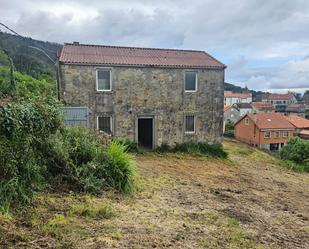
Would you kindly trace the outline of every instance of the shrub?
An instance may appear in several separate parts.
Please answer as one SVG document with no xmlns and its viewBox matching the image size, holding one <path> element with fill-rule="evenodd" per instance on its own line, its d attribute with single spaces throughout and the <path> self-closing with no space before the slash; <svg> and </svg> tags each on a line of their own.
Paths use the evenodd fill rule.
<svg viewBox="0 0 309 249">
<path fill-rule="evenodd" d="M 304 141 L 297 137 L 294 137 L 289 140 L 286 146 L 285 146 L 279 151 L 280 156 L 283 160 L 290 161 L 289 166 L 291 168 L 295 170 L 299 170 L 309 172 L 309 141 Z"/>
<path fill-rule="evenodd" d="M 133 189 L 133 181 L 136 171 L 134 163 L 130 155 L 126 153 L 126 145 L 117 141 L 112 141 L 107 150 L 106 154 L 108 165 L 105 170 L 106 170 L 106 175 L 105 177 L 108 184 L 112 187 L 119 191 L 127 193 Z"/>
<path fill-rule="evenodd" d="M 156 152 L 163 153 L 167 152 L 171 152 L 172 149 L 171 146 L 170 146 L 166 143 L 162 143 L 161 146 L 160 146 L 156 148 Z"/>
<path fill-rule="evenodd" d="M 138 143 L 130 140 L 129 139 L 125 139 L 118 138 L 114 139 L 114 141 L 118 141 L 119 143 L 124 145 L 126 148 L 126 152 L 134 153 L 138 153 L 139 151 L 138 147 Z"/>
<path fill-rule="evenodd" d="M 182 144 L 176 144 L 176 145 L 173 149 L 174 152 L 179 152 L 192 154 L 199 155 L 206 155 L 216 157 L 227 158 L 227 154 L 224 150 L 222 145 L 221 144 L 217 144 L 197 143 L 184 143 Z"/>
<path fill-rule="evenodd" d="M 225 125 L 225 129 L 224 136 L 227 137 L 233 138 L 234 136 L 234 123 L 232 121 L 228 120 Z"/>
<path fill-rule="evenodd" d="M 45 144 L 51 134 L 55 133 L 61 123 L 60 115 L 54 106 L 40 102 L 28 102 L 13 103 L 0 108 L 0 205 L 3 211 L 8 210 L 11 205 L 15 203 L 25 203 L 30 200 L 34 192 L 42 188 L 46 183 L 44 177 L 46 172 L 46 168 L 42 161 L 42 155 L 40 152 L 42 145 Z"/>
</svg>

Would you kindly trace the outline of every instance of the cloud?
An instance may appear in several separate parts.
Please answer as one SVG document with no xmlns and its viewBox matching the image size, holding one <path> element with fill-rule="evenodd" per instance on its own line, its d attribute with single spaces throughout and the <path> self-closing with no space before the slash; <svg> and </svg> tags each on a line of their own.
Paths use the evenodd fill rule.
<svg viewBox="0 0 309 249">
<path fill-rule="evenodd" d="M 1 19 L 22 34 L 38 39 L 60 42 L 66 42 L 79 41 L 85 43 L 92 43 L 137 46 L 199 49 L 206 50 L 223 62 L 228 65 L 226 76 L 227 81 L 234 83 L 245 84 L 254 88 L 280 88 L 297 86 L 302 87 L 308 87 L 309 78 L 307 57 L 309 53 L 309 0 L 285 0 L 275 1 L 253 0 L 223 0 L 219 2 L 214 0 L 195 0 L 190 2 L 182 0 L 130 0 L 107 0 L 103 1 L 95 0 L 70 0 L 64 1 L 30 0 L 26 1 L 16 0 L 0 0 L 1 7 L 0 12 Z"/>
</svg>

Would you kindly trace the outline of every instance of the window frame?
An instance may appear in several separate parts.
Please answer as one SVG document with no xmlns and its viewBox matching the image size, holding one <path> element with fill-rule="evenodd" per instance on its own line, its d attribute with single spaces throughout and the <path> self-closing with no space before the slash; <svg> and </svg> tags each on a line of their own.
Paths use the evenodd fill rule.
<svg viewBox="0 0 309 249">
<path fill-rule="evenodd" d="M 104 114 L 102 115 L 97 115 L 96 118 L 96 127 L 98 131 L 102 131 L 110 135 L 113 135 L 114 131 L 113 126 L 113 115 Z M 110 119 L 110 128 L 111 132 L 110 134 L 104 131 L 99 129 L 99 118 L 102 117 L 109 117 Z"/>
<path fill-rule="evenodd" d="M 282 137 L 287 138 L 289 137 L 289 131 L 283 131 Z M 285 136 L 285 134 L 286 134 L 286 135 Z"/>
<path fill-rule="evenodd" d="M 198 86 L 198 72 L 193 70 L 186 70 L 184 73 L 184 91 L 187 93 L 192 93 L 197 92 Z M 186 90 L 186 73 L 195 73 L 196 77 L 195 78 L 195 90 Z"/>
<path fill-rule="evenodd" d="M 192 114 L 185 114 L 184 119 L 184 128 L 185 134 L 195 134 L 196 130 L 196 115 Z M 186 118 L 190 116 L 193 116 L 193 131 L 187 131 L 186 122 Z"/>
<path fill-rule="evenodd" d="M 247 127 L 249 124 L 249 118 L 245 118 L 244 121 L 244 123 Z"/>
<path fill-rule="evenodd" d="M 271 131 L 264 131 L 264 138 L 266 139 L 270 139 L 271 137 Z M 265 133 L 269 133 L 269 137 L 265 135 L 267 134 Z"/>
<path fill-rule="evenodd" d="M 279 132 L 281 131 L 274 131 L 274 138 L 280 138 L 281 133 Z M 276 135 L 277 133 L 278 135 L 279 136 Z"/>
<path fill-rule="evenodd" d="M 112 90 L 112 70 L 109 68 L 97 68 L 96 71 L 96 91 L 99 92 L 111 92 Z M 100 71 L 108 71 L 110 75 L 110 88 L 108 89 L 99 89 L 98 86 L 98 72 Z"/>
</svg>

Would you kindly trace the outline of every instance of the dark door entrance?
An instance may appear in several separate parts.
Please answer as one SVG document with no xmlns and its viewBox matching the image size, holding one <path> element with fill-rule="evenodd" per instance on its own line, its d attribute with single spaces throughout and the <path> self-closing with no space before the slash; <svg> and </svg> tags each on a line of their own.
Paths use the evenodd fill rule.
<svg viewBox="0 0 309 249">
<path fill-rule="evenodd" d="M 279 143 L 272 143 L 274 144 L 270 144 L 270 151 L 277 151 L 279 148 Z"/>
<path fill-rule="evenodd" d="M 148 149 L 153 149 L 153 118 L 138 118 L 138 145 L 143 148 Z"/>
</svg>

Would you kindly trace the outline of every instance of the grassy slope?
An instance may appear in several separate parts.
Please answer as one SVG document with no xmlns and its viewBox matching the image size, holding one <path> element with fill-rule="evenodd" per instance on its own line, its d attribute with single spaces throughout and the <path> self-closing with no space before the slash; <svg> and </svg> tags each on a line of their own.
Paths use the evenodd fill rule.
<svg viewBox="0 0 309 249">
<path fill-rule="evenodd" d="M 279 161 L 267 154 L 233 141 L 226 141 L 224 145 L 230 156 L 230 160 L 219 160 L 179 155 L 168 155 L 146 154 L 136 156 L 141 176 L 138 182 L 139 188 L 134 196 L 121 196 L 111 193 L 107 193 L 94 197 L 83 195 L 75 195 L 68 193 L 40 195 L 32 206 L 10 216 L 0 216 L 0 246 L 11 246 L 16 249 L 24 246 L 28 248 L 139 248 L 250 248 L 309 248 L 309 175 L 291 172 L 277 165 Z"/>
</svg>

